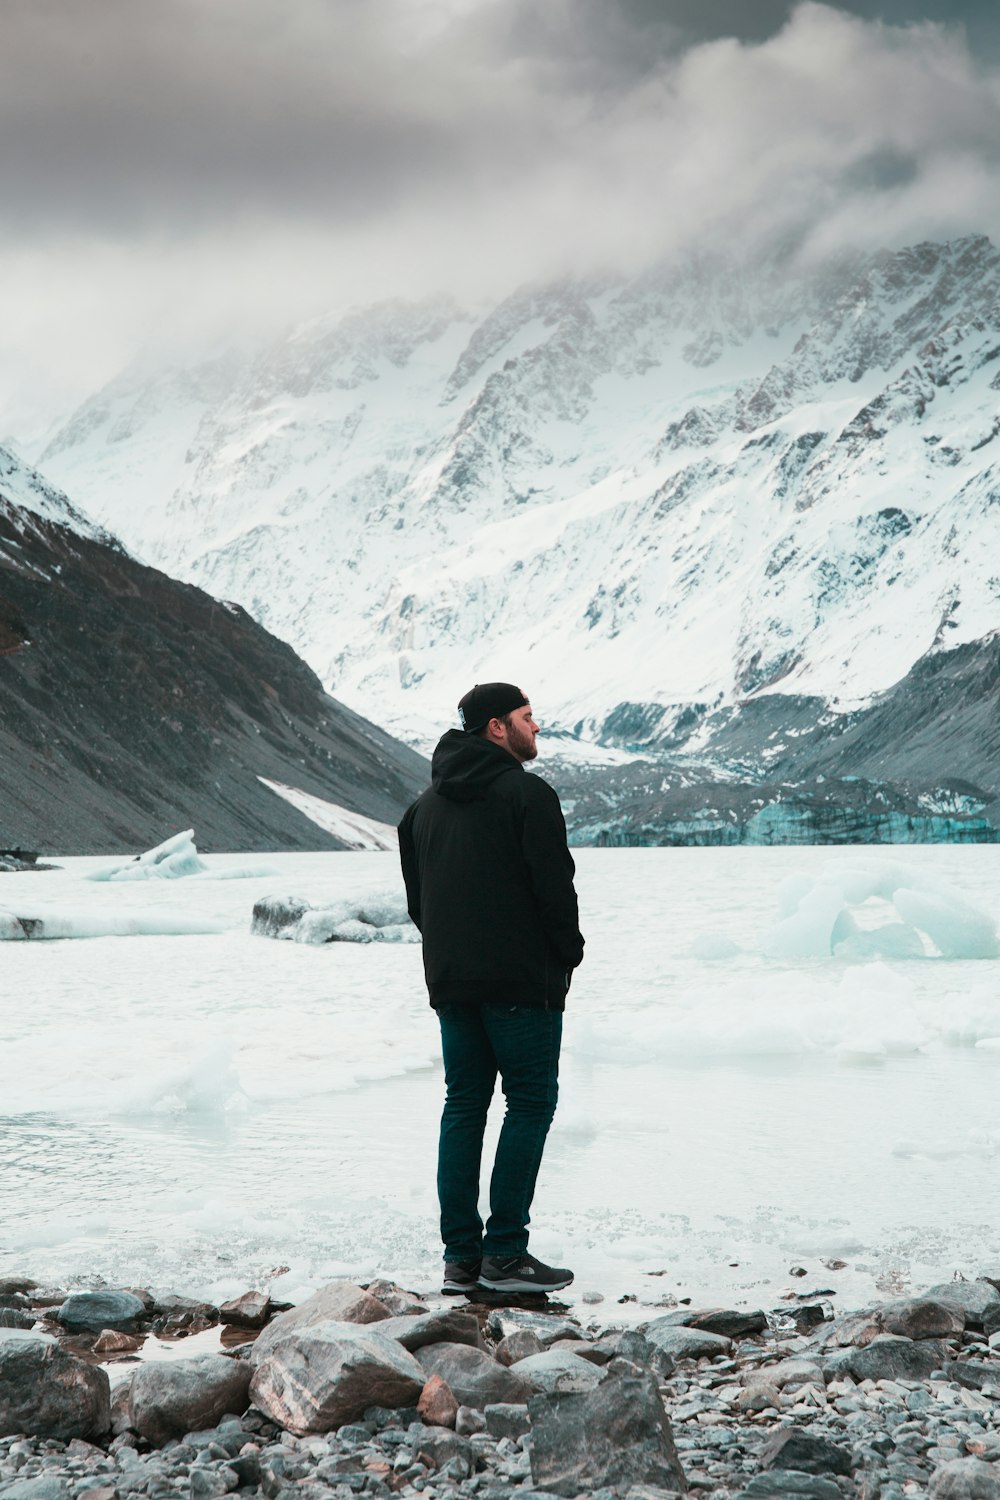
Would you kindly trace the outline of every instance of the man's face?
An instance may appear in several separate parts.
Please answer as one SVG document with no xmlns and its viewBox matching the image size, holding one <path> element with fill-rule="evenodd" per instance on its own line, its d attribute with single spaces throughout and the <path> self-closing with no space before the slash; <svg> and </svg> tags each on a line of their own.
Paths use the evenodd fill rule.
<svg viewBox="0 0 1000 1500">
<path fill-rule="evenodd" d="M 533 717 L 531 706 L 525 705 L 509 714 L 507 723 L 500 722 L 505 734 L 503 745 L 521 763 L 537 757 L 536 737 L 540 729 Z"/>
</svg>

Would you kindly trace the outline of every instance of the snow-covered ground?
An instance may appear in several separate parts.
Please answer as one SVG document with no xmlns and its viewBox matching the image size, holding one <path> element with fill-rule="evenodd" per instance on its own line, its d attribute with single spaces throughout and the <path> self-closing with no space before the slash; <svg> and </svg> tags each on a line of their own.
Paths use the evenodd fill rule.
<svg viewBox="0 0 1000 1500">
<path fill-rule="evenodd" d="M 663 1297 L 772 1306 L 784 1290 L 833 1290 L 839 1306 L 857 1305 L 878 1285 L 907 1286 L 1000 1264 L 992 1177 L 1000 1144 L 1000 959 L 941 958 L 918 918 L 949 909 L 948 886 L 983 915 L 968 931 L 979 947 L 1000 909 L 1000 849 L 908 848 L 903 858 L 825 849 L 582 849 L 577 864 L 588 955 L 570 994 L 560 1105 L 539 1183 L 532 1249 L 577 1270 L 573 1294 L 603 1293 L 602 1316 L 633 1317 Z M 395 856 L 375 853 L 267 856 L 277 875 L 113 883 L 85 879 L 108 860 L 68 859 L 63 871 L 0 877 L 0 909 L 62 922 L 65 932 L 105 932 L 130 914 L 160 913 L 159 934 L 3 944 L 4 1002 L 0 1016 L 0 1269 L 61 1281 L 96 1276 L 219 1297 L 261 1284 L 290 1299 L 330 1276 L 387 1274 L 426 1292 L 439 1284 L 433 1172 L 441 1086 L 435 1020 L 425 1001 L 418 945 L 279 943 L 248 934 L 253 901 L 267 893 L 299 895 L 317 906 L 399 888 Z M 828 932 L 848 931 L 855 957 L 774 957 L 793 898 L 821 905 Z M 921 955 L 870 961 L 857 932 L 901 927 L 901 916 L 924 935 L 893 951 Z M 877 884 L 859 866 L 893 866 L 880 888 L 893 898 L 856 903 Z M 246 856 L 205 856 L 209 869 L 253 868 Z M 901 892 L 922 891 L 915 908 Z"/>
</svg>

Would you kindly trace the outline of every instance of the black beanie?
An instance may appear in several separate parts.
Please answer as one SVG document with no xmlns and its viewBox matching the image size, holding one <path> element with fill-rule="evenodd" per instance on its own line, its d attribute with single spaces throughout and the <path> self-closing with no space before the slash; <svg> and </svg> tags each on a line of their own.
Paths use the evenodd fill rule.
<svg viewBox="0 0 1000 1500">
<path fill-rule="evenodd" d="M 494 718 L 501 718 L 516 709 L 527 705 L 529 701 L 518 687 L 508 683 L 497 682 L 484 684 L 477 684 L 460 699 L 458 706 L 458 713 L 462 727 L 466 733 L 474 733 L 483 728 Z"/>
</svg>

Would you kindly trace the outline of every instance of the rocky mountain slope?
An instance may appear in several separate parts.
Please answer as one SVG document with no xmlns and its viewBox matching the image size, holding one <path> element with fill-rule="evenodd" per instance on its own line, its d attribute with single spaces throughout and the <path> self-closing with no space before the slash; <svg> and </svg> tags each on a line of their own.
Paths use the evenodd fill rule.
<svg viewBox="0 0 1000 1500">
<path fill-rule="evenodd" d="M 408 801 L 427 783 L 421 758 L 330 698 L 309 668 L 243 611 L 135 561 L 112 536 L 95 525 L 35 473 L 0 448 L 0 844 L 72 853 L 145 849 L 174 831 L 194 825 L 201 846 L 218 849 L 314 849 L 346 847 L 261 782 L 260 777 L 291 786 L 376 821 L 395 822 Z"/>
<path fill-rule="evenodd" d="M 686 262 L 633 280 L 527 288 L 488 310 L 463 311 L 445 299 L 389 304 L 311 324 L 251 357 L 231 355 L 181 369 L 132 368 L 85 404 L 48 444 L 38 462 L 141 555 L 241 605 L 303 654 L 337 696 L 426 749 L 471 681 L 497 677 L 523 682 L 547 727 L 659 763 L 678 755 L 757 782 L 780 775 L 773 747 L 815 728 L 846 775 L 863 775 L 854 718 L 917 670 L 929 684 L 937 656 L 960 646 L 979 653 L 1000 623 L 1000 446 L 1000 254 L 985 237 L 815 265 Z M 932 795 L 955 772 L 947 740 L 929 741 L 911 796 Z"/>
</svg>

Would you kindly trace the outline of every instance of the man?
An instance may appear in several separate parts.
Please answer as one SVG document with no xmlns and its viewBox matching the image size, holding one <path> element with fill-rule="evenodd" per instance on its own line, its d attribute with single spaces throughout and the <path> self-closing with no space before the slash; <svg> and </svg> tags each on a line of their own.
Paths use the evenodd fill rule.
<svg viewBox="0 0 1000 1500">
<path fill-rule="evenodd" d="M 558 796 L 544 780 L 523 770 L 535 756 L 538 727 L 522 690 L 507 683 L 476 684 L 459 702 L 460 729 L 446 732 L 432 757 L 432 785 L 407 811 L 399 827 L 401 860 L 411 918 L 422 933 L 425 977 L 441 1028 L 446 1088 L 439 1143 L 438 1185 L 445 1264 L 443 1292 L 464 1294 L 478 1287 L 512 1293 L 557 1291 L 573 1281 L 570 1270 L 550 1267 L 527 1253 L 529 1212 L 548 1129 L 555 1111 L 563 1011 L 572 972 L 584 956 L 571 858 Z M 490 1216 L 484 1229 L 478 1206 L 484 1127 L 498 1072 L 507 1103 L 490 1184 Z"/>
</svg>

